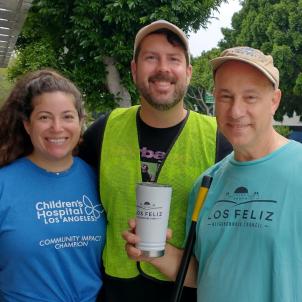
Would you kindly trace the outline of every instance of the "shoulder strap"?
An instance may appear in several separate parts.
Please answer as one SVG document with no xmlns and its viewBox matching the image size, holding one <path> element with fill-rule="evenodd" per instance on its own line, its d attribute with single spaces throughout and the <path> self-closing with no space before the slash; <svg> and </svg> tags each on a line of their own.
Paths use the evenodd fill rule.
<svg viewBox="0 0 302 302">
<path fill-rule="evenodd" d="M 233 151 L 232 145 L 229 142 L 222 133 L 217 130 L 216 137 L 216 147 L 215 162 L 219 162 L 221 160 Z"/>
</svg>

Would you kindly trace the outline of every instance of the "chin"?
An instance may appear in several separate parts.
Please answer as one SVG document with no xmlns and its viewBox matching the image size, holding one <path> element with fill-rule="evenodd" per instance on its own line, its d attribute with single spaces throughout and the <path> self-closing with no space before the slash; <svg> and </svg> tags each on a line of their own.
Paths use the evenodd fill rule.
<svg viewBox="0 0 302 302">
<path fill-rule="evenodd" d="M 64 160 L 70 160 L 72 158 L 72 154 L 70 153 L 50 153 L 52 154 L 48 154 L 48 157 L 53 159 L 54 161 L 57 160 L 59 161 Z"/>
</svg>

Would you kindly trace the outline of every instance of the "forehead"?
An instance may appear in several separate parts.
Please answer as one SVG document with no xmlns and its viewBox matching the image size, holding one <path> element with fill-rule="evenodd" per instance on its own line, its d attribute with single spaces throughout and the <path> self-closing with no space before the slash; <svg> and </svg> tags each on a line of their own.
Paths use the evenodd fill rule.
<svg viewBox="0 0 302 302">
<path fill-rule="evenodd" d="M 167 38 L 166 35 L 162 34 L 154 33 L 152 33 L 148 35 L 141 41 L 140 45 L 141 53 L 144 52 L 152 51 L 156 52 L 160 52 L 160 53 L 165 52 L 180 53 L 184 55 L 182 56 L 185 56 L 185 52 L 183 48 L 179 45 L 170 43 Z"/>
<path fill-rule="evenodd" d="M 43 93 L 33 98 L 32 102 L 34 109 L 38 109 L 44 107 L 46 107 L 50 109 L 50 110 L 60 108 L 60 107 L 64 108 L 68 108 L 75 109 L 75 99 L 73 95 L 72 94 L 59 91 L 54 91 L 56 92 L 49 92 Z"/>
<path fill-rule="evenodd" d="M 247 63 L 242 62 L 234 60 L 230 60 L 222 64 L 216 71 L 214 75 L 215 83 L 215 88 L 221 85 L 225 86 L 225 85 L 237 83 L 238 89 L 242 84 L 248 85 L 248 84 L 257 86 L 262 87 L 272 87 L 271 81 L 260 71 L 255 67 Z"/>
</svg>

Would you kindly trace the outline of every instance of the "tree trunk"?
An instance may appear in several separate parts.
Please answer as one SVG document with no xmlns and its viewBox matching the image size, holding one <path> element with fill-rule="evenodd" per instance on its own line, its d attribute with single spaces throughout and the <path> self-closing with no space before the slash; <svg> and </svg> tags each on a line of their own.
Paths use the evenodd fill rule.
<svg viewBox="0 0 302 302">
<path fill-rule="evenodd" d="M 115 97 L 120 108 L 121 107 L 130 107 L 131 105 L 131 98 L 129 93 L 125 87 L 121 84 L 120 76 L 118 71 L 115 65 L 115 60 L 111 57 L 104 57 L 103 61 L 106 67 L 107 75 L 107 86 L 110 93 L 112 93 Z"/>
</svg>

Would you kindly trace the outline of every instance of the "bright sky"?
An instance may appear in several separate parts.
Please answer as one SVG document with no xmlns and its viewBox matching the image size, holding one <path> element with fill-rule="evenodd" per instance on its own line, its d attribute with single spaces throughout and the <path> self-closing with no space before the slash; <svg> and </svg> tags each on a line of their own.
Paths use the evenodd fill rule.
<svg viewBox="0 0 302 302">
<path fill-rule="evenodd" d="M 202 29 L 195 33 L 191 33 L 189 38 L 190 48 L 191 54 L 195 57 L 200 56 L 202 51 L 207 51 L 217 46 L 217 44 L 223 37 L 223 36 L 220 30 L 221 27 L 226 27 L 231 28 L 231 21 L 233 14 L 241 9 L 241 5 L 239 4 L 239 0 L 228 0 L 228 3 L 224 3 L 220 6 L 219 11 L 212 15 L 218 19 L 212 19 L 208 24 L 208 29 Z"/>
</svg>

